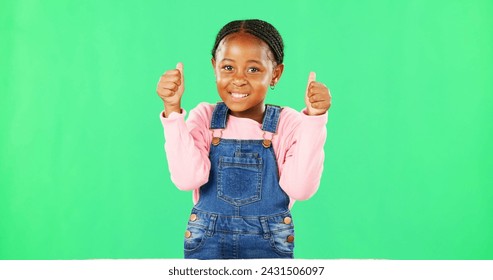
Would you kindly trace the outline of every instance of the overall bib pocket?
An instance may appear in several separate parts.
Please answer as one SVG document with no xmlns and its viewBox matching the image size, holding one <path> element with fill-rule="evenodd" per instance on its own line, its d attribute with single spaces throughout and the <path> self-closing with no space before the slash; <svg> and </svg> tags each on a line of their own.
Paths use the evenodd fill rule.
<svg viewBox="0 0 493 280">
<path fill-rule="evenodd" d="M 262 176 L 262 159 L 248 154 L 241 154 L 241 156 L 233 157 L 221 156 L 219 159 L 218 173 L 217 196 L 226 202 L 235 206 L 240 206 L 261 200 Z"/>
</svg>

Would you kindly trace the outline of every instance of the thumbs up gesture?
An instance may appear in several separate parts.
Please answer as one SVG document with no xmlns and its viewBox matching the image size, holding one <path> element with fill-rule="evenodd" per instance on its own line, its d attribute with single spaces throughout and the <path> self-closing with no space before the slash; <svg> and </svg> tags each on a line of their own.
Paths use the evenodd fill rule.
<svg viewBox="0 0 493 280">
<path fill-rule="evenodd" d="M 316 72 L 310 72 L 307 85 L 305 96 L 305 101 L 308 115 L 320 115 L 325 113 L 330 108 L 331 102 L 331 97 L 329 89 L 322 83 L 316 81 Z"/>
<path fill-rule="evenodd" d="M 157 88 L 157 93 L 164 103 L 165 111 L 165 117 L 169 116 L 172 112 L 176 112 L 181 113 L 181 100 L 184 90 L 183 64 L 181 62 L 176 65 L 176 69 L 169 70 L 164 73 L 161 77 L 158 83 Z"/>
</svg>

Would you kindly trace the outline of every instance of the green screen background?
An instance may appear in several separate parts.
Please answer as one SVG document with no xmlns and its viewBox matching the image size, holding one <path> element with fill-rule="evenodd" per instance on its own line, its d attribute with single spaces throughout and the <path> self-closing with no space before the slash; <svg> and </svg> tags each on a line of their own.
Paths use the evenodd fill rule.
<svg viewBox="0 0 493 280">
<path fill-rule="evenodd" d="M 279 85 L 268 94 L 267 102 L 300 109 L 304 107 L 303 95 L 309 71 L 316 71 L 318 79 L 331 88 L 333 103 L 329 116 L 324 172 L 318 193 L 309 200 L 297 202 L 292 210 L 296 227 L 296 258 L 458 259 L 493 259 L 493 103 L 493 1 L 448 1 L 254 1 L 237 3 L 233 1 L 69 1 L 7 0 L 0 3 L 1 42 L 0 47 L 0 259 L 178 258 L 182 257 L 183 234 L 192 204 L 191 193 L 179 191 L 171 184 L 163 147 L 164 139 L 159 117 L 163 104 L 154 91 L 160 75 L 179 61 L 184 62 L 186 85 L 183 107 L 189 111 L 200 102 L 218 102 L 209 53 L 218 30 L 231 19 L 259 18 L 269 21 L 281 31 L 286 43 L 285 71 Z"/>
</svg>

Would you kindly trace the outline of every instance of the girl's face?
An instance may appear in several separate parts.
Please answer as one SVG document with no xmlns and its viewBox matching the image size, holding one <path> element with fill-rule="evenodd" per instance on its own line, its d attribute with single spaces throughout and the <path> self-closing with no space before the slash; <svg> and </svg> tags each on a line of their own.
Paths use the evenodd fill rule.
<svg viewBox="0 0 493 280">
<path fill-rule="evenodd" d="M 265 42 L 250 34 L 246 33 L 235 33 L 227 36 L 222 40 L 217 49 L 215 56 L 212 60 L 212 64 L 215 72 L 218 93 L 230 110 L 231 114 L 238 117 L 250 118 L 259 122 L 262 121 L 264 110 L 264 102 L 268 89 L 271 84 L 275 85 L 281 76 L 283 69 L 283 64 L 277 66 L 273 59 L 273 55 L 268 46 Z"/>
</svg>

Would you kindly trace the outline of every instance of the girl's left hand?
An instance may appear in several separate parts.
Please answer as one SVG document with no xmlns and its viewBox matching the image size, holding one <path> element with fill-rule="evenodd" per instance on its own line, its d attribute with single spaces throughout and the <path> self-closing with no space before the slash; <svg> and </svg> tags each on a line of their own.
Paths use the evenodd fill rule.
<svg viewBox="0 0 493 280">
<path fill-rule="evenodd" d="M 331 103 L 331 95 L 329 89 L 322 83 L 316 81 L 316 72 L 310 72 L 307 86 L 305 96 L 305 101 L 308 115 L 319 115 L 323 114 L 329 110 Z"/>
</svg>

